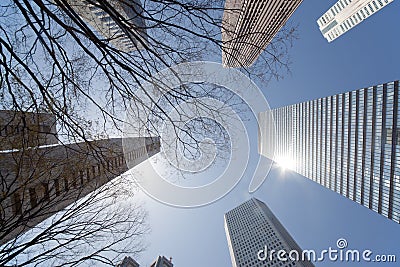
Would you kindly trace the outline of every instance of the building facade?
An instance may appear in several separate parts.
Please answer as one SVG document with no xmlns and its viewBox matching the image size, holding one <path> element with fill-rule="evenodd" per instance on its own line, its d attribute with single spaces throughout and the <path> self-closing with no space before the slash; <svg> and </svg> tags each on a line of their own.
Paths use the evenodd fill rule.
<svg viewBox="0 0 400 267">
<path fill-rule="evenodd" d="M 283 250 L 288 254 L 293 251 L 299 255 L 299 259 L 301 259 L 302 251 L 301 249 L 268 207 L 266 204 L 257 199 L 252 198 L 232 210 L 227 212 L 224 217 L 224 225 L 233 267 L 240 267 L 244 266 L 249 267 L 269 266 L 274 267 L 282 266 L 286 267 L 297 266 L 314 266 L 310 261 L 302 261 L 290 260 L 288 256 L 284 256 L 287 260 L 279 260 L 276 252 Z"/>
<path fill-rule="evenodd" d="M 255 0 L 246 1 L 242 0 L 226 0 L 225 5 L 222 24 L 222 62 L 224 67 L 246 67 L 252 65 L 258 57 L 267 46 L 303 0 L 294 0 L 290 1 L 278 0 L 277 1 Z"/>
<path fill-rule="evenodd" d="M 149 266 L 152 267 L 173 267 L 172 258 L 168 259 L 164 256 L 158 256 L 156 260 Z M 126 257 L 125 257 L 121 263 L 117 264 L 117 266 L 115 267 L 139 267 L 140 265 L 135 260 L 128 256 Z"/>
<path fill-rule="evenodd" d="M 128 256 L 126 256 L 121 263 L 117 264 L 117 266 L 115 267 L 139 267 L 140 265 L 135 260 Z"/>
<path fill-rule="evenodd" d="M 334 40 L 372 15 L 393 1 L 394 0 L 340 0 L 334 5 L 316 21 L 321 32 L 326 39 L 330 42 Z"/>
<path fill-rule="evenodd" d="M 399 81 L 387 83 L 284 107 L 273 110 L 277 134 L 276 139 L 276 150 L 275 161 L 294 161 L 293 170 L 306 177 L 400 224 L 400 132 Z M 260 147 L 264 142 L 260 140 Z"/>
<path fill-rule="evenodd" d="M 149 266 L 152 267 L 173 267 L 172 258 L 168 259 L 164 256 L 158 256 L 156 260 Z"/>
<path fill-rule="evenodd" d="M 35 113 L 6 110 L 0 110 L 0 151 L 46 145 L 58 144 L 58 139 L 56 125 L 56 117 L 53 115 L 45 113 Z"/>
<path fill-rule="evenodd" d="M 136 50 L 143 49 L 147 42 L 147 34 L 145 22 L 143 16 L 143 9 L 140 0 L 109 0 L 102 3 L 99 0 L 97 4 L 92 4 L 97 2 L 98 1 L 79 0 L 67 0 L 67 1 L 78 15 L 87 23 L 91 26 L 109 42 L 116 48 L 126 52 L 130 52 Z M 103 9 L 108 5 L 110 5 L 107 12 Z M 116 21 L 113 17 L 119 17 L 121 21 Z"/>
<path fill-rule="evenodd" d="M 160 139 L 151 137 L 138 138 L 115 138 L 60 145 L 50 145 L 31 147 L 22 147 L 18 149 L 0 151 L 0 245 L 21 235 L 42 221 L 109 182 L 126 171 L 128 166 L 135 166 L 160 151 Z M 123 148 L 122 141 L 130 145 Z M 14 134 L 8 137 L 14 140 Z M 3 136 L 6 140 L 8 136 Z"/>
</svg>

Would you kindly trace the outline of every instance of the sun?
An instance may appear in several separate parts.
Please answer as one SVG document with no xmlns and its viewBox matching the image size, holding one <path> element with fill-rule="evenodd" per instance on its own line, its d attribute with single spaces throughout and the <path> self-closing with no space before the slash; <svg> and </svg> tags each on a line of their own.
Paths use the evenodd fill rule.
<svg viewBox="0 0 400 267">
<path fill-rule="evenodd" d="M 296 162 L 292 159 L 288 157 L 278 157 L 275 161 L 279 167 L 283 169 L 284 170 L 295 170 L 296 166 Z"/>
</svg>

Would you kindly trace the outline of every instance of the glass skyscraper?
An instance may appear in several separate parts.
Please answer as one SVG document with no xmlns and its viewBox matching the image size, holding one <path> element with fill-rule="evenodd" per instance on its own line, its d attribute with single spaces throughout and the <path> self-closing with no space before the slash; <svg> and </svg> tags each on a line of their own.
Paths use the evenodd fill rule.
<svg viewBox="0 0 400 267">
<path fill-rule="evenodd" d="M 311 267 L 315 265 L 308 261 L 292 261 L 288 255 L 299 254 L 299 260 L 303 258 L 301 249 L 282 225 L 265 203 L 257 199 L 252 198 L 232 210 L 227 212 L 224 217 L 224 225 L 233 267 L 239 267 L 243 266 L 250 267 L 269 266 L 273 267 L 278 266 L 287 267 L 298 266 Z M 286 251 L 286 256 L 279 258 L 277 254 L 281 250 Z M 287 260 L 279 260 L 283 258 L 287 258 Z"/>
<path fill-rule="evenodd" d="M 276 126 L 276 148 L 275 161 L 292 161 L 294 171 L 400 224 L 400 138 L 399 81 L 387 83 L 293 105 L 279 108 L 272 111 Z M 258 146 L 263 147 L 263 139 Z"/>
<path fill-rule="evenodd" d="M 340 0 L 334 5 L 325 13 L 317 20 L 318 25 L 323 36 L 330 42 L 337 38 L 375 13 L 394 0 Z"/>
</svg>

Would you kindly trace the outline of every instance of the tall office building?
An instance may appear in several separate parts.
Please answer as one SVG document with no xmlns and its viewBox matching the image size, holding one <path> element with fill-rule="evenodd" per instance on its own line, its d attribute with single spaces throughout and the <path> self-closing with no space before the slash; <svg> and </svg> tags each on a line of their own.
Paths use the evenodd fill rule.
<svg viewBox="0 0 400 267">
<path fill-rule="evenodd" d="M 86 22 L 89 24 L 109 42 L 117 48 L 123 51 L 128 52 L 145 48 L 143 44 L 147 44 L 147 35 L 145 22 L 143 16 L 143 9 L 140 0 L 108 0 L 105 5 L 109 4 L 111 8 L 109 12 L 105 12 L 100 6 L 102 6 L 100 1 L 94 0 L 67 0 L 67 1 L 78 15 Z M 118 17 L 121 21 L 116 21 L 114 17 Z"/>
<path fill-rule="evenodd" d="M 158 256 L 156 260 L 149 266 L 152 267 L 173 267 L 172 258 L 168 259 L 166 257 L 162 256 Z"/>
<path fill-rule="evenodd" d="M 275 161 L 293 162 L 293 170 L 304 176 L 400 224 L 400 132 L 399 81 L 387 83 L 284 107 L 273 110 L 277 133 Z M 262 139 L 258 146 L 264 146 Z"/>
<path fill-rule="evenodd" d="M 150 267 L 173 267 L 172 258 L 168 259 L 166 257 L 162 256 L 158 256 L 156 260 L 151 263 Z M 125 257 L 121 263 L 116 266 L 117 267 L 139 267 L 140 265 L 135 260 L 130 257 Z"/>
<path fill-rule="evenodd" d="M 226 0 L 225 5 L 222 24 L 222 62 L 224 67 L 243 67 L 252 65 L 266 47 L 300 4 L 303 0 L 293 0 L 289 1 L 281 0 L 273 1 L 261 0 L 252 0 L 248 1 L 240 0 Z"/>
<path fill-rule="evenodd" d="M 233 267 L 239 267 L 243 266 L 250 267 L 269 266 L 276 267 L 281 266 L 285 267 L 298 266 L 314 266 L 310 261 L 299 261 L 291 260 L 288 256 L 289 252 L 294 257 L 294 253 L 298 255 L 301 260 L 302 250 L 282 225 L 265 203 L 262 202 L 257 199 L 252 198 L 225 214 L 224 219 L 224 225 L 228 243 L 229 250 Z M 284 250 L 287 255 L 282 257 L 280 261 L 276 253 L 280 250 Z M 291 251 L 295 251 L 293 254 Z"/>
<path fill-rule="evenodd" d="M 123 140 L 125 145 L 123 150 L 121 138 L 116 138 L 61 145 L 56 144 L 0 151 L 0 245 L 22 234 L 42 221 L 104 185 L 127 170 L 127 166 L 135 166 L 160 151 L 160 142 L 159 138 L 127 138 Z M 14 136 L 10 130 L 10 136 L 3 136 L 4 139 L 10 138 L 14 140 Z M 40 113 L 40 117 L 51 118 L 50 114 L 46 116 Z M 28 117 L 36 117 L 35 114 L 24 114 Z M 10 123 L 8 129 L 12 128 Z"/>
<path fill-rule="evenodd" d="M 317 23 L 321 32 L 326 39 L 330 42 L 334 40 L 355 26 L 393 1 L 394 0 L 339 0 L 336 4 L 331 7 L 328 11 L 317 20 Z"/>
<path fill-rule="evenodd" d="M 126 256 L 121 263 L 117 264 L 117 266 L 115 267 L 139 267 L 140 265 L 135 260 L 128 256 Z"/>
<path fill-rule="evenodd" d="M 56 117 L 53 115 L 45 113 L 35 113 L 6 110 L 0 110 L 0 151 L 5 150 L 24 148 L 45 145 L 57 144 L 58 142 L 56 126 Z"/>
</svg>

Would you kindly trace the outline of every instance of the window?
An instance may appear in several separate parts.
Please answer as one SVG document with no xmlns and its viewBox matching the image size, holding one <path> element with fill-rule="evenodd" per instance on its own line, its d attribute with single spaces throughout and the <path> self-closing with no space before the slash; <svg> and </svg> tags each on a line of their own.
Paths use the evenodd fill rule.
<svg viewBox="0 0 400 267">
<path fill-rule="evenodd" d="M 92 165 L 92 169 L 93 179 L 96 175 L 96 166 L 94 165 Z"/>
<path fill-rule="evenodd" d="M 59 180 L 58 179 L 54 179 L 54 184 L 56 196 L 59 196 L 60 194 Z"/>
<path fill-rule="evenodd" d="M 77 179 L 76 174 L 73 170 L 71 177 L 72 175 L 72 188 L 76 188 L 77 186 Z"/>
<path fill-rule="evenodd" d="M 43 191 L 43 200 L 47 200 L 48 202 L 49 198 L 49 190 L 48 183 L 42 183 Z"/>
<path fill-rule="evenodd" d="M 31 207 L 32 208 L 36 206 L 37 204 L 37 196 L 35 188 L 29 188 L 30 203 Z"/>
<path fill-rule="evenodd" d="M 0 205 L 0 223 L 1 225 L 4 221 L 5 217 L 5 213 Z"/>
<path fill-rule="evenodd" d="M 397 129 L 394 135 L 394 140 L 392 139 L 393 137 L 393 129 L 391 128 L 387 128 L 383 130 L 382 133 L 383 142 L 387 144 L 392 144 L 393 140 L 394 141 L 396 145 L 400 145 L 400 137 L 399 139 L 400 133 L 400 128 L 397 128 Z"/>
<path fill-rule="evenodd" d="M 372 4 L 368 4 L 368 6 L 373 14 L 374 10 L 371 5 Z"/>
<path fill-rule="evenodd" d="M 22 204 L 21 199 L 19 193 L 14 193 L 16 194 L 13 194 L 12 198 L 13 206 L 12 204 L 13 211 L 15 215 L 20 214 L 22 214 Z"/>
<path fill-rule="evenodd" d="M 68 179 L 66 178 L 64 178 L 64 185 L 65 191 L 69 191 L 69 186 Z"/>
<path fill-rule="evenodd" d="M 82 186 L 84 183 L 84 174 L 82 170 L 80 172 L 80 182 Z"/>
</svg>

